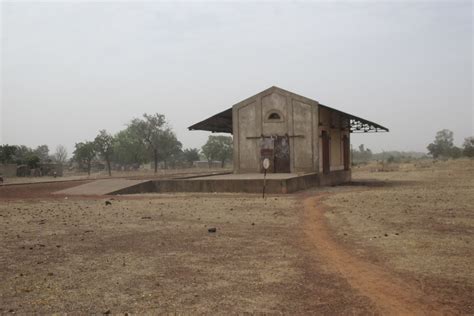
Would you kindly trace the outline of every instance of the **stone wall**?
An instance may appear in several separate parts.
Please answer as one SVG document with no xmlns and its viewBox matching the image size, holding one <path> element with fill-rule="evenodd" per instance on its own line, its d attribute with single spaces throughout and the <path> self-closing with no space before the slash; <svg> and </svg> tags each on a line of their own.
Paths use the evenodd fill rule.
<svg viewBox="0 0 474 316">
<path fill-rule="evenodd" d="M 15 177 L 17 172 L 17 168 L 16 164 L 0 164 L 0 175 L 4 176 L 5 177 Z"/>
</svg>

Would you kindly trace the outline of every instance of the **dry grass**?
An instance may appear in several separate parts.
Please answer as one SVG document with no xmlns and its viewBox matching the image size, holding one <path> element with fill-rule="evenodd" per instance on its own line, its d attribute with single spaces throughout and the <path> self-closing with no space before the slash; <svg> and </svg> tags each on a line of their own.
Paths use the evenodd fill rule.
<svg viewBox="0 0 474 316">
<path fill-rule="evenodd" d="M 354 172 L 354 181 L 371 179 L 382 181 L 373 183 L 376 187 L 369 190 L 346 192 L 329 197 L 325 202 L 333 208 L 326 214 L 336 235 L 359 253 L 398 273 L 419 281 L 420 285 L 445 294 L 445 304 L 456 304 L 462 312 L 474 312 L 473 304 L 474 298 L 474 209 L 474 160 L 461 160 L 432 163 L 427 165 L 404 164 L 395 172 Z"/>
</svg>

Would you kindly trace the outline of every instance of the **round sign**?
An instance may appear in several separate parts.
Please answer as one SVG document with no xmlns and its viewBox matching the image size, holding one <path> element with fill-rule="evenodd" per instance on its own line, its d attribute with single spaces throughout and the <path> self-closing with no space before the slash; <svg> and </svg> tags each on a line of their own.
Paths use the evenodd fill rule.
<svg viewBox="0 0 474 316">
<path fill-rule="evenodd" d="M 263 163 L 263 167 L 266 171 L 270 166 L 270 160 L 268 158 L 264 158 Z"/>
</svg>

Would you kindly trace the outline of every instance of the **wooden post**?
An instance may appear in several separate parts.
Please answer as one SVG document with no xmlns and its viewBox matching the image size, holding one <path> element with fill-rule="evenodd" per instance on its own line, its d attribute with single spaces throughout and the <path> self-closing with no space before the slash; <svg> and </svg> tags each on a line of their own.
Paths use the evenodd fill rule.
<svg viewBox="0 0 474 316">
<path fill-rule="evenodd" d="M 264 172 L 264 176 L 263 189 L 263 198 L 265 198 L 265 194 L 266 182 L 266 175 L 267 171 L 265 168 Z"/>
</svg>

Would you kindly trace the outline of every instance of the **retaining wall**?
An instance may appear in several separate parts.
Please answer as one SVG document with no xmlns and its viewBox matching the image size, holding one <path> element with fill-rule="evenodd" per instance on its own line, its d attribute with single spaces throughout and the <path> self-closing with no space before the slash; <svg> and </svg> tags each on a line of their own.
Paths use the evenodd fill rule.
<svg viewBox="0 0 474 316">
<path fill-rule="evenodd" d="M 15 164 L 0 164 L 0 175 L 7 177 L 16 177 L 17 173 L 17 165 Z"/>
<path fill-rule="evenodd" d="M 263 187 L 263 180 L 259 179 L 233 179 L 175 179 L 153 180 L 140 183 L 111 193 L 112 194 L 127 194 L 150 193 L 189 192 L 219 192 L 252 193 L 262 193 Z M 324 175 L 310 174 L 287 179 L 266 179 L 266 193 L 273 194 L 284 194 L 296 192 L 317 186 L 323 186 L 340 184 L 351 180 L 351 171 L 340 170 L 342 171 L 334 171 Z"/>
</svg>

